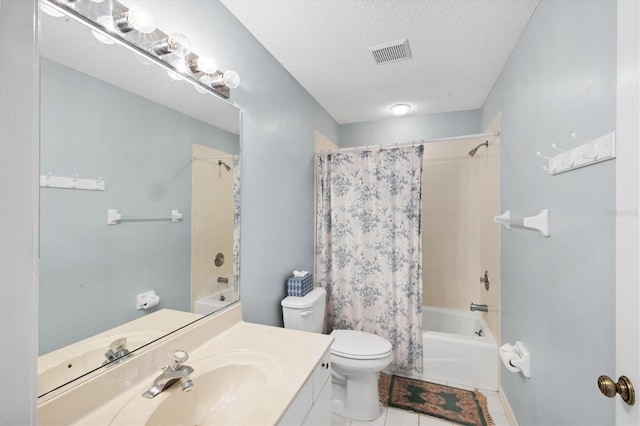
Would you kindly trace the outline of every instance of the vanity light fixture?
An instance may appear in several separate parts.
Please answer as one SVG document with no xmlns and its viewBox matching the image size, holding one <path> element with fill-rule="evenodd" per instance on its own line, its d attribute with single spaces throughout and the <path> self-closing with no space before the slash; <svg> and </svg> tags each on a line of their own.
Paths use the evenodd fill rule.
<svg viewBox="0 0 640 426">
<path fill-rule="evenodd" d="M 193 74 L 200 72 L 207 74 L 212 74 L 216 73 L 218 65 L 214 57 L 209 55 L 210 56 L 204 56 L 198 57 L 194 59 L 189 60 L 188 65 L 190 70 Z"/>
<path fill-rule="evenodd" d="M 232 70 L 228 70 L 221 75 L 205 75 L 200 78 L 200 81 L 204 84 L 212 87 L 213 88 L 222 87 L 226 87 L 230 89 L 233 89 L 238 87 L 240 83 L 240 78 L 237 72 Z"/>
<path fill-rule="evenodd" d="M 173 54 L 180 58 L 184 58 L 189 53 L 191 45 L 189 39 L 184 34 L 178 33 L 173 33 L 168 37 L 157 41 L 152 44 L 151 49 L 152 52 L 159 56 L 169 54 Z"/>
<path fill-rule="evenodd" d="M 200 55 L 192 51 L 189 39 L 182 33 L 174 33 L 168 34 L 157 28 L 150 15 L 140 8 L 129 8 L 116 0 L 40 0 L 43 10 L 49 13 L 63 13 L 88 27 L 96 38 L 106 44 L 118 43 L 135 52 L 147 61 L 163 66 L 171 79 L 189 81 L 199 92 L 219 95 L 225 98 L 229 98 L 230 90 L 239 86 L 240 78 L 236 72 L 229 70 L 225 72 L 218 69 L 218 63 L 212 55 Z"/>
<path fill-rule="evenodd" d="M 411 105 L 407 104 L 397 104 L 390 107 L 391 112 L 395 115 L 403 115 L 407 113 L 411 108 Z"/>
<path fill-rule="evenodd" d="M 96 22 L 104 28 L 107 32 L 112 33 L 115 29 L 115 25 L 112 18 L 110 16 L 104 15 L 97 18 Z M 93 30 L 92 33 L 95 38 L 101 42 L 105 44 L 113 44 L 115 43 L 112 39 L 97 31 Z"/>
<path fill-rule="evenodd" d="M 130 8 L 128 11 L 114 17 L 113 20 L 117 28 L 123 33 L 129 32 L 135 29 L 140 32 L 146 34 L 152 33 L 157 28 L 150 15 L 140 8 Z"/>
</svg>

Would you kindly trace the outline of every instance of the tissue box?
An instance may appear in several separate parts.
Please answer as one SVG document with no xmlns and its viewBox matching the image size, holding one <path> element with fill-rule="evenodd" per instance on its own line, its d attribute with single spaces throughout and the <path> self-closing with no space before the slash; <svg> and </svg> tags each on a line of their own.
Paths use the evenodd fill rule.
<svg viewBox="0 0 640 426">
<path fill-rule="evenodd" d="M 302 297 L 313 290 L 313 275 L 309 273 L 303 277 L 292 277 L 288 278 L 287 283 L 287 292 L 288 296 Z"/>
</svg>

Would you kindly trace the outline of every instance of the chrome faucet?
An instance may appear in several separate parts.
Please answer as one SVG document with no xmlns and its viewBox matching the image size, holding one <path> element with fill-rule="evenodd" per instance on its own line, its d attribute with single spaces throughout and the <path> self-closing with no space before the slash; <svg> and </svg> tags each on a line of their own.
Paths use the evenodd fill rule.
<svg viewBox="0 0 640 426">
<path fill-rule="evenodd" d="M 105 354 L 106 360 L 102 363 L 105 365 L 111 363 L 112 361 L 120 359 L 121 360 L 130 354 L 130 351 L 126 347 L 127 340 L 126 336 L 121 338 L 117 339 L 110 344 L 109 348 Z"/>
<path fill-rule="evenodd" d="M 488 312 L 488 306 L 485 304 L 479 304 L 471 303 L 470 305 L 470 309 L 471 311 L 475 311 Z"/>
<path fill-rule="evenodd" d="M 149 399 L 153 398 L 167 389 L 179 380 L 181 383 L 182 390 L 187 392 L 193 389 L 193 382 L 189 376 L 194 372 L 194 369 L 190 366 L 182 364 L 188 360 L 188 355 L 186 351 L 181 350 L 177 350 L 169 353 L 169 358 L 173 361 L 167 366 L 162 369 L 163 373 L 156 377 L 151 388 L 141 395 Z"/>
</svg>

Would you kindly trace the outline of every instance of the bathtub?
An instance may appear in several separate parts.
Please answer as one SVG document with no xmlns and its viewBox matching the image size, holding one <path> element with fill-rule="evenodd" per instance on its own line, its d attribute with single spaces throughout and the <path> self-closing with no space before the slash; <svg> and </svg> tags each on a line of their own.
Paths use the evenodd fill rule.
<svg viewBox="0 0 640 426">
<path fill-rule="evenodd" d="M 430 379 L 441 382 L 446 382 L 453 386 L 457 384 L 489 390 L 498 391 L 498 347 L 489 329 L 484 322 L 479 312 L 462 311 L 424 306 L 423 311 L 423 375 L 426 380 Z M 475 334 L 482 329 L 482 337 Z"/>
</svg>

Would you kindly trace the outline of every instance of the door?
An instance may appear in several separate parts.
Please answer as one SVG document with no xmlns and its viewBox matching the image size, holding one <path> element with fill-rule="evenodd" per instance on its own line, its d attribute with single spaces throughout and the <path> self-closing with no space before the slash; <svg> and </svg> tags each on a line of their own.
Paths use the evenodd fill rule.
<svg viewBox="0 0 640 426">
<path fill-rule="evenodd" d="M 616 372 L 601 372 L 610 376 L 616 382 L 619 376 L 625 375 L 635 384 L 637 393 L 640 382 L 640 349 L 639 330 L 640 322 L 639 309 L 640 303 L 639 280 L 640 260 L 639 241 L 640 237 L 639 216 L 640 181 L 638 144 L 640 140 L 639 124 L 640 120 L 640 70 L 639 66 L 640 48 L 640 3 L 635 0 L 618 0 L 618 13 L 617 121 L 616 126 L 617 161 L 616 168 L 616 361 Z M 616 424 L 640 425 L 640 401 L 631 406 L 623 402 L 619 395 L 611 402 L 616 404 Z"/>
</svg>

